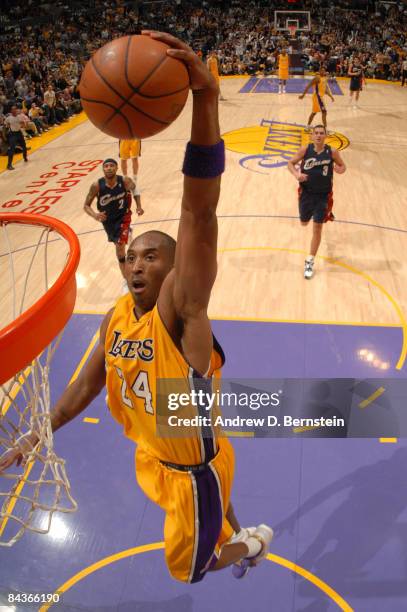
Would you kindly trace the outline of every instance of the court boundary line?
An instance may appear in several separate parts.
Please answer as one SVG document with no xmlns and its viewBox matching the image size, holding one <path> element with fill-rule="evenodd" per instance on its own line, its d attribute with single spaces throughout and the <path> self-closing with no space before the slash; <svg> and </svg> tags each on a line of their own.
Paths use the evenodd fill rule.
<svg viewBox="0 0 407 612">
<path fill-rule="evenodd" d="M 246 218 L 259 219 L 279 219 L 294 220 L 298 222 L 298 216 L 290 215 L 275 215 L 255 214 L 257 215 L 247 214 L 242 215 L 234 214 L 232 215 L 218 215 L 217 219 L 228 219 L 237 220 Z M 370 227 L 376 229 L 381 229 L 387 231 L 392 231 L 404 234 L 407 234 L 407 229 L 388 227 L 356 221 L 346 220 L 341 220 L 335 217 L 335 223 L 354 225 L 359 225 L 363 227 Z M 138 226 L 145 225 L 179 221 L 180 217 L 175 218 L 170 218 L 147 221 L 138 221 L 135 223 L 131 224 L 132 229 L 136 229 Z M 85 236 L 96 233 L 102 233 L 105 231 L 101 228 L 92 229 L 76 233 L 78 237 Z M 35 248 L 35 244 L 23 247 L 22 247 L 13 251 L 15 253 Z M 48 240 L 49 243 L 62 239 L 58 237 Z M 5 254 L 0 254 L 0 258 L 5 257 Z"/>
<path fill-rule="evenodd" d="M 73 121 L 52 127 L 50 133 L 41 134 L 35 137 L 35 142 L 31 139 L 25 141 L 29 143 L 30 151 L 27 153 L 29 157 L 35 152 L 43 148 L 47 145 L 74 129 L 89 119 L 83 111 L 71 117 Z M 7 172 L 6 164 L 7 166 L 7 155 L 0 157 L 0 175 Z M 20 163 L 23 157 L 22 153 L 16 153 L 13 160 L 13 164 Z"/>
<path fill-rule="evenodd" d="M 317 255 L 317 257 L 335 265 L 337 265 L 354 273 L 360 276 L 378 288 L 380 292 L 384 295 L 394 308 L 400 321 L 400 325 L 396 327 L 401 327 L 403 335 L 402 347 L 399 359 L 395 368 L 401 370 L 407 357 L 407 323 L 403 312 L 398 303 L 382 285 L 376 281 L 369 275 L 346 263 L 334 258 L 322 255 Z M 230 247 L 218 249 L 218 253 L 245 250 L 271 250 L 306 255 L 306 251 L 295 249 L 291 249 L 283 247 L 251 247 Z M 179 217 L 161 220 L 149 221 L 144 221 L 132 225 L 135 227 L 148 224 L 179 221 Z M 267 216 L 247 215 L 243 216 L 237 215 L 223 215 L 218 218 L 245 218 L 249 217 L 258 218 L 264 217 L 281 218 L 280 216 Z M 79 233 L 76 235 L 81 236 L 96 232 L 104 231 L 100 228 Z M 29 246 L 14 250 L 17 252 L 33 248 L 33 244 Z M 343 223 L 355 223 L 359 225 L 370 225 L 357 222 L 353 222 L 343 221 Z M 373 225 L 372 227 L 383 229 L 387 228 Z M 407 230 L 395 230 L 406 234 Z M 296 217 L 282 217 L 292 219 L 299 219 Z M 377 325 L 380 326 L 390 327 L 390 325 Z M 319 322 L 319 324 L 331 324 L 327 323 Z M 1 257 L 6 255 L 0 255 Z"/>
<path fill-rule="evenodd" d="M 317 258 L 325 261 L 330 264 L 339 266 L 363 278 L 377 288 L 386 298 L 390 303 L 396 312 L 399 319 L 403 337 L 400 355 L 395 367 L 397 370 L 401 370 L 405 362 L 407 355 L 407 323 L 402 310 L 398 303 L 384 287 L 379 282 L 374 280 L 371 276 L 351 265 L 334 258 L 322 255 L 316 255 Z M 307 255 L 307 252 L 299 249 L 292 249 L 284 247 L 252 247 L 246 246 L 244 247 L 231 247 L 219 249 L 218 252 L 221 253 L 245 251 L 270 251 L 285 252 L 295 254 Z"/>
<path fill-rule="evenodd" d="M 262 74 L 257 74 L 251 75 L 247 74 L 237 75 L 219 75 L 221 80 L 246 79 L 250 80 L 252 78 L 264 78 L 273 77 L 278 79 L 278 73 L 276 69 L 272 74 L 266 76 Z M 390 81 L 382 79 L 368 78 L 364 80 L 368 83 L 377 84 L 393 85 L 401 87 L 401 81 Z M 314 72 L 307 71 L 302 75 L 291 75 L 288 80 L 296 80 L 299 78 L 308 80 L 313 78 L 318 73 Z M 346 81 L 350 82 L 350 76 L 336 76 L 332 78 L 329 77 L 328 81 Z"/>
<path fill-rule="evenodd" d="M 103 558 L 81 570 L 74 575 L 56 589 L 53 594 L 60 594 L 65 593 L 72 587 L 83 579 L 95 572 L 111 564 L 124 559 L 148 552 L 165 549 L 165 542 L 154 542 L 125 550 Z M 340 608 L 344 612 L 353 612 L 353 608 L 348 604 L 344 598 L 335 591 L 332 587 L 310 571 L 283 557 L 272 553 L 268 553 L 267 560 L 279 565 L 301 576 L 320 590 Z M 54 601 L 40 607 L 39 612 L 47 612 L 54 605 Z"/>
<path fill-rule="evenodd" d="M 215 315 L 208 317 L 212 321 L 223 321 L 257 323 L 268 323 L 306 325 L 337 326 L 384 328 L 389 328 L 400 329 L 400 323 L 378 323 L 346 321 L 333 321 L 293 319 L 289 319 L 245 317 L 228 317 Z M 108 310 L 104 311 L 74 309 L 73 314 L 80 316 L 105 316 Z"/>
</svg>

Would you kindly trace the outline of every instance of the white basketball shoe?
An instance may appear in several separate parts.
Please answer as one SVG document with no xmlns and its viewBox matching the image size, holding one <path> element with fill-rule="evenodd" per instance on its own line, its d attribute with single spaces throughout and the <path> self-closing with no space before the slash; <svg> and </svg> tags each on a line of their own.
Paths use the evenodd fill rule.
<svg viewBox="0 0 407 612">
<path fill-rule="evenodd" d="M 253 538 L 257 540 L 261 545 L 261 549 L 256 555 L 242 559 L 242 560 L 232 566 L 232 573 L 235 578 L 240 579 L 246 575 L 251 567 L 256 566 L 268 555 L 269 547 L 274 535 L 273 530 L 268 526 L 264 524 L 261 524 L 250 534 L 245 543 L 249 543 L 248 541 Z M 253 528 L 247 528 L 251 530 Z"/>
<path fill-rule="evenodd" d="M 314 268 L 313 270 L 314 262 L 314 258 L 308 258 L 305 260 L 304 269 L 304 278 L 309 280 L 310 279 L 311 279 L 314 273 Z"/>
</svg>

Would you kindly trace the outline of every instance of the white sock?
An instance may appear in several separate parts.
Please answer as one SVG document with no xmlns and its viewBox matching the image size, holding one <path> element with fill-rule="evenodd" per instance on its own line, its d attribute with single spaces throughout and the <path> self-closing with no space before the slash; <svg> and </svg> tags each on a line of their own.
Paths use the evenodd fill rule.
<svg viewBox="0 0 407 612">
<path fill-rule="evenodd" d="M 246 537 L 245 531 L 246 530 L 242 529 L 238 532 L 234 532 L 230 540 L 231 543 L 235 543 L 243 541 Z"/>
<path fill-rule="evenodd" d="M 258 555 L 262 549 L 262 543 L 255 537 L 249 537 L 244 543 L 248 546 L 248 551 L 247 558 L 252 558 Z"/>
<path fill-rule="evenodd" d="M 312 255 L 308 255 L 306 259 L 306 261 L 310 262 L 314 262 L 314 256 Z"/>
</svg>

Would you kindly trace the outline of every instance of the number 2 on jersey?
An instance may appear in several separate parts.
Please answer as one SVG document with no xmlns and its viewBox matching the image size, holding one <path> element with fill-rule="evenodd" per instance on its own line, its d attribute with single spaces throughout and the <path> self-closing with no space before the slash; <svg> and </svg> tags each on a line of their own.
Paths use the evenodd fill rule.
<svg viewBox="0 0 407 612">
<path fill-rule="evenodd" d="M 154 409 L 152 403 L 152 394 L 150 390 L 148 376 L 147 372 L 141 370 L 138 374 L 134 382 L 131 387 L 131 389 L 138 398 L 144 400 L 144 405 L 145 411 L 149 414 L 154 414 Z M 122 382 L 121 389 L 122 402 L 127 406 L 134 409 L 135 407 L 127 394 L 127 384 L 120 368 L 116 367 L 117 373 Z"/>
</svg>

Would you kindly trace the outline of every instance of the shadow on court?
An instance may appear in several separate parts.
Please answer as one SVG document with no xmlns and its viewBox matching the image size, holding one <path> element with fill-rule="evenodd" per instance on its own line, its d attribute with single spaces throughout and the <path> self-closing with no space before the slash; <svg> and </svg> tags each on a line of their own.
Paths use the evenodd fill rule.
<svg viewBox="0 0 407 612">
<path fill-rule="evenodd" d="M 399 598 L 407 596 L 407 523 L 398 519 L 407 506 L 407 493 L 404 468 L 407 460 L 407 447 L 396 450 L 389 458 L 370 465 L 364 466 L 323 488 L 302 504 L 294 513 L 275 527 L 279 534 L 286 530 L 293 530 L 295 522 L 300 521 L 300 531 L 306 531 L 306 520 L 313 520 L 312 513 L 317 507 L 341 493 L 347 492 L 347 497 L 338 504 L 322 525 L 318 534 L 297 559 L 299 565 L 306 568 L 327 582 L 342 595 L 363 599 L 368 598 Z M 306 581 L 299 578 L 300 582 L 298 590 L 301 596 L 315 598 L 315 588 Z M 302 612 L 328 609 L 319 599 L 303 608 Z M 400 552 L 404 558 L 404 563 L 399 564 Z M 394 551 L 389 555 L 389 546 Z"/>
</svg>

